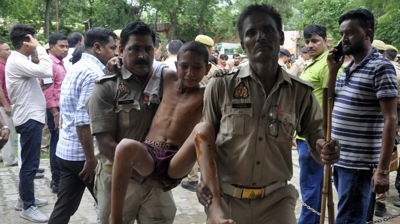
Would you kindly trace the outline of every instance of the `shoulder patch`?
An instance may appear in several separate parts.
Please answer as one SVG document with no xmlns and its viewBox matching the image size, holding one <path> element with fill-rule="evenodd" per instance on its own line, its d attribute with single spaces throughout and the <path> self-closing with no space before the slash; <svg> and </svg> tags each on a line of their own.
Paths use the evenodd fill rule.
<svg viewBox="0 0 400 224">
<path fill-rule="evenodd" d="M 110 73 L 103 76 L 95 80 L 95 84 L 101 84 L 107 80 L 110 79 L 114 78 L 118 76 L 119 72 L 112 72 L 114 73 Z"/>
<path fill-rule="evenodd" d="M 304 80 L 303 80 L 300 78 L 296 76 L 290 74 L 290 77 L 292 81 L 296 81 L 306 85 L 312 88 L 313 90 L 314 88 L 313 84 Z"/>
</svg>

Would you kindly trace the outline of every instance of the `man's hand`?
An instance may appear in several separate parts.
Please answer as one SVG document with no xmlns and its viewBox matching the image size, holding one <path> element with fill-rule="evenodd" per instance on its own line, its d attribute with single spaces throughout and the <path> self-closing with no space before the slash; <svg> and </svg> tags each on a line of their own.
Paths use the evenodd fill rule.
<svg viewBox="0 0 400 224">
<path fill-rule="evenodd" d="M 3 147 L 7 142 L 9 137 L 10 131 L 9 129 L 3 129 L 5 130 L 1 130 L 0 137 L 0 149 L 4 148 Z"/>
<path fill-rule="evenodd" d="M 372 190 L 374 193 L 381 194 L 386 192 L 389 190 L 389 186 L 390 182 L 389 179 L 389 175 L 384 175 L 377 172 L 375 172 L 372 178 Z"/>
<path fill-rule="evenodd" d="M 12 112 L 12 107 L 9 105 L 5 106 L 4 107 L 4 108 L 6 115 L 11 116 Z"/>
<path fill-rule="evenodd" d="M 37 48 L 35 47 L 40 46 L 40 43 L 36 40 L 38 39 L 36 39 L 30 34 L 28 34 L 24 37 L 27 37 L 31 40 L 28 42 L 23 42 L 23 44 L 26 44 L 30 46 L 30 47 Z"/>
<path fill-rule="evenodd" d="M 155 179 L 146 179 L 144 182 L 144 184 L 146 184 L 150 186 L 159 188 L 163 190 L 165 192 L 170 190 L 174 188 L 180 184 L 180 182 L 176 182 L 172 183 L 168 182 L 169 183 L 165 182 Z M 131 177 L 140 182 L 143 182 L 144 178 L 134 169 L 132 169 L 131 172 Z"/>
<path fill-rule="evenodd" d="M 107 63 L 106 67 L 109 72 L 116 72 L 120 70 L 122 65 L 122 57 L 116 56 L 114 56 L 114 57 L 110 59 Z"/>
<path fill-rule="evenodd" d="M 229 73 L 229 70 L 228 69 L 224 69 L 220 68 L 222 69 L 215 70 L 213 76 L 214 77 L 221 77 Z"/>
<path fill-rule="evenodd" d="M 212 203 L 212 200 L 213 196 L 210 190 L 205 184 L 201 178 L 196 188 L 196 194 L 199 202 L 204 206 L 208 208 Z"/>
<path fill-rule="evenodd" d="M 318 139 L 316 143 L 316 146 L 317 150 L 320 154 L 321 159 L 324 164 L 329 165 L 333 164 L 339 161 L 340 155 L 340 151 L 341 147 L 337 139 L 333 139 L 327 143 L 326 141 L 322 139 Z"/>
<path fill-rule="evenodd" d="M 43 81 L 43 79 L 40 79 L 40 84 L 42 91 L 44 91 L 49 88 L 52 84 L 53 83 L 48 84 L 44 84 Z"/>
<path fill-rule="evenodd" d="M 82 170 L 79 174 L 79 176 L 83 176 L 83 180 L 85 181 L 89 178 L 88 182 L 90 183 L 94 180 L 95 174 L 95 169 L 98 163 L 98 161 L 96 158 L 92 158 L 94 159 L 86 160 L 84 166 Z"/>
<path fill-rule="evenodd" d="M 339 62 L 336 62 L 334 58 L 334 52 L 337 52 L 338 50 L 337 48 L 339 44 L 337 45 L 336 45 L 330 50 L 327 58 L 327 62 L 329 70 L 334 74 L 337 74 L 344 61 L 344 54 L 342 57 Z"/>
</svg>

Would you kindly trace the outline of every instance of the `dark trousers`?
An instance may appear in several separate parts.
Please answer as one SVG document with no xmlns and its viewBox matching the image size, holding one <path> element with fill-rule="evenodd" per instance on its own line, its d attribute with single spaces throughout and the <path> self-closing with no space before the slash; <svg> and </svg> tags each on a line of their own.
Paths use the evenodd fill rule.
<svg viewBox="0 0 400 224">
<path fill-rule="evenodd" d="M 59 138 L 59 131 L 55 130 L 54 117 L 50 110 L 48 108 L 47 110 L 47 122 L 49 130 L 51 135 L 50 142 L 50 164 L 53 184 L 58 187 L 59 186 L 60 178 L 60 167 L 57 160 L 56 151 L 57 146 Z"/>
<path fill-rule="evenodd" d="M 37 121 L 31 119 L 23 124 L 15 127 L 16 131 L 20 134 L 21 154 L 20 154 L 22 163 L 19 175 L 19 191 L 20 197 L 23 202 L 24 206 L 23 207 L 25 210 L 32 206 L 35 206 L 34 183 L 34 178 L 36 174 L 36 171 L 39 166 L 40 160 L 40 151 L 41 145 L 42 131 L 44 126 L 45 125 Z"/>
<path fill-rule="evenodd" d="M 77 210 L 82 199 L 83 194 L 86 187 L 95 199 L 93 192 L 94 179 L 91 183 L 82 179 L 83 176 L 79 176 L 79 174 L 82 170 L 85 163 L 85 161 L 69 161 L 58 158 L 58 163 L 60 164 L 61 172 L 60 184 L 58 189 L 57 200 L 52 213 L 49 220 L 49 224 L 67 224 L 72 216 Z"/>
</svg>

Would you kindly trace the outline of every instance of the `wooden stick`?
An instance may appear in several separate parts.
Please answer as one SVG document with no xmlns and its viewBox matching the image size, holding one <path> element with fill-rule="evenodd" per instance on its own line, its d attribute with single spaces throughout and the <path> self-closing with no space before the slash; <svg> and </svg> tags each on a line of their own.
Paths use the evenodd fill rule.
<svg viewBox="0 0 400 224">
<path fill-rule="evenodd" d="M 324 175 L 322 193 L 321 209 L 320 220 L 320 224 L 323 224 L 325 221 L 325 215 L 327 204 L 328 206 L 328 218 L 329 224 L 334 224 L 334 208 L 332 192 L 332 174 L 330 165 L 324 165 Z M 323 91 L 323 127 L 325 135 L 325 141 L 328 142 L 331 140 L 331 120 L 332 112 L 331 114 L 333 102 L 331 97 L 328 98 L 328 88 L 324 86 Z"/>
</svg>

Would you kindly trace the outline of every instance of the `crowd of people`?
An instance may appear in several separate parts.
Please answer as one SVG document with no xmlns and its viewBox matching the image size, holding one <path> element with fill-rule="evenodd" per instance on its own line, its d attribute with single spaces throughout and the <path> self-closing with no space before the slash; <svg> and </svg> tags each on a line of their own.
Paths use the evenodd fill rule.
<svg viewBox="0 0 400 224">
<path fill-rule="evenodd" d="M 389 172 L 396 134 L 398 128 L 400 67 L 397 61 L 397 48 L 374 39 L 375 24 L 373 14 L 365 9 L 351 10 L 338 17 L 338 31 L 342 37 L 339 44 L 330 47 L 327 36 L 327 28 L 322 24 L 309 24 L 303 31 L 305 43 L 296 62 L 289 50 L 280 47 L 285 41 L 281 16 L 274 7 L 264 4 L 247 6 L 237 20 L 238 35 L 246 57 L 233 53 L 232 58 L 213 49 L 214 39 L 205 35 L 199 35 L 192 41 L 171 40 L 166 47 L 167 51 L 163 54 L 161 41 L 150 27 L 139 21 L 129 23 L 121 30 L 114 32 L 105 28 L 93 27 L 84 34 L 74 32 L 67 36 L 57 33 L 50 35 L 47 50 L 35 39 L 36 29 L 27 25 L 14 25 L 9 34 L 14 51 L 4 41 L 0 41 L 0 144 L 4 166 L 19 166 L 19 197 L 15 206 L 22 218 L 39 223 L 67 223 L 77 210 L 86 188 L 92 194 L 100 223 L 173 223 L 176 211 L 175 203 L 170 190 L 178 185 L 197 193 L 198 200 L 204 206 L 208 223 L 319 223 L 320 218 L 315 211 L 320 212 L 323 165 L 333 165 L 333 180 L 338 196 L 336 223 L 364 223 L 369 220 L 367 212 L 376 193 L 376 215 L 383 216 L 389 187 Z M 47 205 L 47 200 L 35 198 L 34 183 L 39 167 L 41 146 L 46 123 L 50 137 L 51 192 L 58 194 L 51 217 L 46 217 L 38 207 Z M 329 87 L 328 94 L 333 99 L 332 122 L 332 140 L 326 141 L 322 124 L 322 99 L 324 86 Z M 294 212 L 299 193 L 289 182 L 293 176 L 292 145 L 298 149 L 300 169 L 300 191 L 302 200 L 311 210 L 304 206 L 297 221 Z M 14 154 L 14 130 L 18 133 L 20 147 L 19 160 Z M 400 194 L 400 176 L 395 182 Z"/>
</svg>

